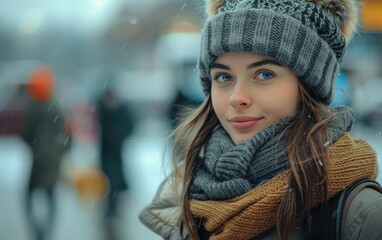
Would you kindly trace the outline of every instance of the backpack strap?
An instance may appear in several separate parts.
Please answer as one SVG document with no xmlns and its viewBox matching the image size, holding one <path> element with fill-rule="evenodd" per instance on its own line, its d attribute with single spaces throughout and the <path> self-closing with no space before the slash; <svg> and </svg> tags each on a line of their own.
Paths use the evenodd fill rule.
<svg viewBox="0 0 382 240">
<path fill-rule="evenodd" d="M 382 188 L 380 184 L 374 180 L 370 179 L 361 179 L 348 186 L 341 194 L 337 207 L 336 215 L 332 215 L 330 222 L 336 226 L 335 233 L 331 233 L 331 235 L 336 237 L 332 239 L 340 240 L 343 238 L 344 232 L 344 227 L 347 214 L 350 207 L 351 203 L 355 197 L 362 189 L 367 188 L 371 188 L 378 192 L 382 193 Z"/>
<path fill-rule="evenodd" d="M 357 194 L 363 189 L 367 187 L 371 188 L 381 193 L 382 193 L 382 188 L 379 183 L 374 180 L 370 179 L 362 179 L 352 183 L 343 190 L 327 202 L 323 203 L 311 210 L 307 218 L 306 222 L 307 228 L 309 235 L 308 239 L 313 240 L 329 240 L 342 240 L 344 231 L 343 227 L 345 223 L 346 217 L 348 211 L 352 201 Z"/>
</svg>

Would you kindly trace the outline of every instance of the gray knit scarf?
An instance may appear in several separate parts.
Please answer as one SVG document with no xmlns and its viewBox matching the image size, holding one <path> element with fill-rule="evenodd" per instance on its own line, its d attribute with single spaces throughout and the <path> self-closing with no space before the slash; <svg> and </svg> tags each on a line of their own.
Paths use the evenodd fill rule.
<svg viewBox="0 0 382 240">
<path fill-rule="evenodd" d="M 285 134 L 281 134 L 294 118 L 285 118 L 279 122 L 262 130 L 252 138 L 246 141 L 236 145 L 234 144 L 226 131 L 221 127 L 215 130 L 207 141 L 201 154 L 198 165 L 195 172 L 193 180 L 189 188 L 189 193 L 191 198 L 201 200 L 219 200 L 230 199 L 241 195 L 260 185 L 280 173 L 286 170 L 289 166 L 286 149 L 286 139 Z M 344 132 L 350 131 L 353 124 L 354 117 L 354 113 L 351 109 L 340 107 L 342 108 L 333 108 L 335 118 L 329 128 L 332 142 L 336 141 Z M 324 145 L 330 145 L 329 142 Z"/>
</svg>

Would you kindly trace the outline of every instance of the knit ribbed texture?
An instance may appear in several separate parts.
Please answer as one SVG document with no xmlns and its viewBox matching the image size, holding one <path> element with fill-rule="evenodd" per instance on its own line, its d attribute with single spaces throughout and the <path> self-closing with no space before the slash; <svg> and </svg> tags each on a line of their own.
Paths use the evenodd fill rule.
<svg viewBox="0 0 382 240">
<path fill-rule="evenodd" d="M 206 201 L 190 200 L 190 208 L 194 216 L 203 218 L 203 224 L 206 230 L 213 233 L 209 239 L 214 240 L 214 239 L 225 240 L 239 239 L 243 240 L 250 239 L 275 226 L 276 222 L 276 215 L 279 204 L 283 195 L 288 188 L 287 185 L 290 174 L 290 170 L 278 175 L 271 180 L 257 188 L 247 193 L 236 198 L 224 201 Z M 376 179 L 378 169 L 375 152 L 365 140 L 353 139 L 349 134 L 345 134 L 338 139 L 331 149 L 330 156 L 327 161 L 328 169 L 328 194 L 330 198 L 355 181 L 364 178 Z M 317 199 L 313 199 L 312 209 L 320 203 Z"/>
<path fill-rule="evenodd" d="M 285 118 L 278 123 L 270 126 L 257 133 L 254 137 L 242 143 L 235 145 L 225 130 L 222 128 L 217 129 L 208 140 L 204 150 L 204 158 L 202 158 L 201 163 L 197 168 L 194 175 L 193 180 L 189 188 L 190 197 L 199 200 L 221 200 L 233 198 L 243 194 L 272 178 L 288 168 L 288 162 L 286 148 L 286 141 L 285 137 L 280 138 L 281 134 L 288 124 L 293 118 Z M 331 135 L 331 140 L 334 141 L 345 132 L 350 130 L 352 126 L 354 117 L 354 112 L 346 108 L 341 107 L 339 108 L 333 108 L 332 112 L 336 112 L 334 121 L 329 127 L 329 131 Z M 331 146 L 330 141 L 326 145 Z"/>
<path fill-rule="evenodd" d="M 228 199 L 238 196 L 247 192 L 264 180 L 268 179 L 285 170 L 287 166 L 287 158 L 285 155 L 275 156 L 286 148 L 283 144 L 276 144 L 278 137 L 282 131 L 287 125 L 286 122 L 273 125 L 259 132 L 256 136 L 249 140 L 237 145 L 234 144 L 229 136 L 223 128 L 217 129 L 212 135 L 205 147 L 205 151 L 204 164 L 197 169 L 195 173 L 194 178 L 189 190 L 191 198 L 203 200 L 214 199 Z"/>
<path fill-rule="evenodd" d="M 198 68 L 203 89 L 206 95 L 210 92 L 211 81 L 210 76 L 210 67 L 219 55 L 228 52 L 251 52 L 272 57 L 281 64 L 290 67 L 299 77 L 300 81 L 317 100 L 328 105 L 332 100 L 333 85 L 339 71 L 339 64 L 345 54 L 346 40 L 341 30 L 340 21 L 328 11 L 324 11 L 321 5 L 304 0 L 245 0 L 241 1 L 227 0 L 225 4 L 219 9 L 219 13 L 207 20 L 202 32 L 201 50 L 198 62 Z"/>
</svg>

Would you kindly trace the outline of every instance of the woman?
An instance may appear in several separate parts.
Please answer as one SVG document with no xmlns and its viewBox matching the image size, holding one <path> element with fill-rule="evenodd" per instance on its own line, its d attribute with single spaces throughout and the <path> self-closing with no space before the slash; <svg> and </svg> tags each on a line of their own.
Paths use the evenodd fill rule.
<svg viewBox="0 0 382 240">
<path fill-rule="evenodd" d="M 329 226 L 332 206 L 342 214 L 334 203 L 342 191 L 361 179 L 376 179 L 377 167 L 375 152 L 366 141 L 352 138 L 349 133 L 353 123 L 353 112 L 347 108 L 328 108 L 332 98 L 332 86 L 338 73 L 339 65 L 357 22 L 357 7 L 354 1 L 272 0 L 262 1 L 252 0 L 210 1 L 209 8 L 210 15 L 203 30 L 198 67 L 206 99 L 200 107 L 186 116 L 173 133 L 175 172 L 160 187 L 152 203 L 141 212 L 140 218 L 143 223 L 166 239 L 328 239 L 321 226 Z M 346 239 L 376 239 L 382 232 L 375 224 L 382 219 L 382 194 L 372 188 L 366 188 L 357 192 L 350 205 L 346 204 L 344 223 L 341 228 L 335 231 L 336 236 Z"/>
</svg>

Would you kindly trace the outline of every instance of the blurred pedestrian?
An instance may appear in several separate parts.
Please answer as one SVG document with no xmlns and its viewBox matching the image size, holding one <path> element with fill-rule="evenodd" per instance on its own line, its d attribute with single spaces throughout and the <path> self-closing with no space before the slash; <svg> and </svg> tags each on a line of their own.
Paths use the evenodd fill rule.
<svg viewBox="0 0 382 240">
<path fill-rule="evenodd" d="M 382 188 L 374 180 L 379 172 L 375 152 L 365 140 L 352 137 L 350 133 L 354 120 L 354 110 L 346 106 L 333 108 L 329 106 L 333 97 L 333 86 L 339 71 L 339 66 L 353 32 L 357 26 L 358 2 L 351 0 L 334 1 L 322 0 L 208 0 L 207 5 L 209 14 L 202 32 L 198 70 L 206 98 L 203 104 L 184 118 L 172 134 L 175 171 L 160 186 L 152 203 L 141 212 L 140 219 L 148 227 L 166 239 L 258 239 L 380 239 L 382 235 L 380 224 L 382 220 Z"/>
<path fill-rule="evenodd" d="M 30 224 L 35 234 L 36 239 L 41 240 L 51 233 L 55 218 L 56 208 L 56 203 L 54 195 L 54 190 L 60 175 L 60 169 L 61 163 L 64 153 L 68 150 L 70 143 L 65 127 L 65 121 L 64 116 L 59 106 L 54 100 L 54 82 L 55 82 L 53 70 L 48 66 L 38 66 L 33 71 L 26 87 L 29 94 L 29 100 L 22 122 L 21 134 L 22 138 L 31 149 L 33 161 L 28 185 L 26 195 L 27 216 Z M 38 219 L 35 206 L 42 203 L 36 203 L 37 195 L 37 193 L 43 193 L 47 203 L 47 215 L 44 220 Z"/>
<path fill-rule="evenodd" d="M 109 193 L 107 197 L 107 203 L 105 216 L 106 220 L 110 220 L 116 216 L 118 209 L 118 198 L 121 192 L 126 191 L 128 187 L 127 181 L 124 172 L 124 161 L 122 153 L 125 139 L 133 132 L 133 116 L 125 103 L 120 98 L 113 88 L 107 88 L 104 91 L 98 105 L 98 115 L 100 130 L 100 138 L 101 166 L 102 170 L 109 180 Z"/>
<path fill-rule="evenodd" d="M 171 127 L 174 128 L 177 126 L 179 118 L 181 118 L 182 114 L 188 110 L 190 108 L 192 108 L 200 105 L 201 103 L 202 102 L 197 99 L 193 99 L 187 96 L 179 89 L 178 89 L 175 97 L 171 103 L 168 110 L 168 115 L 170 119 Z"/>
</svg>

